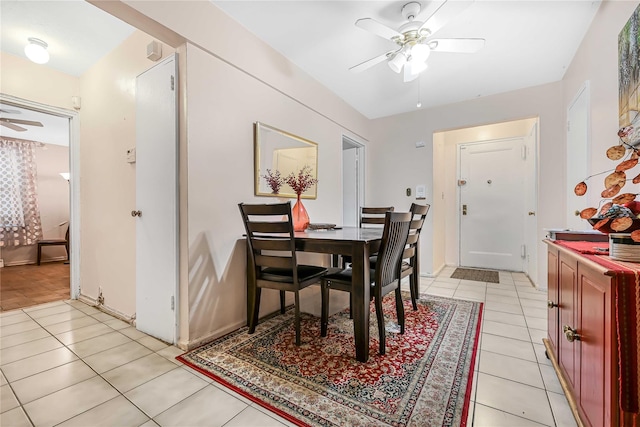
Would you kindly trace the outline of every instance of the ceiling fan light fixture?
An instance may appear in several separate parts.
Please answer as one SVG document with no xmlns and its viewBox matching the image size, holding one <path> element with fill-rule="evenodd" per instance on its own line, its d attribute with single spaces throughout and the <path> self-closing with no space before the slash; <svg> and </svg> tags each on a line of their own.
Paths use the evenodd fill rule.
<svg viewBox="0 0 640 427">
<path fill-rule="evenodd" d="M 396 73 L 400 73 L 403 67 L 406 63 L 406 58 L 403 52 L 401 52 L 397 54 L 391 59 L 388 62 L 389 67 Z"/>
<path fill-rule="evenodd" d="M 48 44 L 40 39 L 29 37 L 28 39 L 29 43 L 24 47 L 25 55 L 33 62 L 39 64 L 44 64 L 48 62 L 50 58 L 50 56 L 47 50 Z"/>
<path fill-rule="evenodd" d="M 421 63 L 425 63 L 430 56 L 431 50 L 428 46 L 424 44 L 418 43 L 412 47 L 411 52 L 412 61 L 417 61 Z"/>
</svg>

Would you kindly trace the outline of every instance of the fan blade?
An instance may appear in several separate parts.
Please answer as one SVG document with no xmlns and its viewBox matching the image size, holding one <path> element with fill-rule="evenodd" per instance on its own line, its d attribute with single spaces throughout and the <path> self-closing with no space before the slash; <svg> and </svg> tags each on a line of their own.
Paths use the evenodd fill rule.
<svg viewBox="0 0 640 427">
<path fill-rule="evenodd" d="M 32 126 L 43 127 L 42 123 L 40 122 L 27 120 L 17 119 L 5 118 L 0 119 L 4 122 L 8 122 L 17 124 L 28 125 Z"/>
<path fill-rule="evenodd" d="M 432 51 L 439 52 L 469 53 L 475 53 L 484 47 L 485 39 L 477 38 L 461 38 L 457 39 L 432 39 L 427 41 L 426 44 L 430 47 Z"/>
<path fill-rule="evenodd" d="M 397 31 L 385 25 L 378 22 L 371 18 L 364 18 L 356 21 L 355 25 L 360 28 L 366 30 L 386 39 L 392 40 L 397 37 L 401 38 L 404 36 Z"/>
<path fill-rule="evenodd" d="M 471 5 L 474 0 L 468 1 L 455 1 L 453 0 L 449 1 L 445 1 L 422 25 L 418 31 L 422 33 L 425 29 L 429 31 L 429 35 L 433 35 L 454 17 L 459 14 Z"/>
<path fill-rule="evenodd" d="M 397 51 L 390 51 L 368 60 L 349 68 L 350 71 L 356 73 L 363 71 L 370 68 L 387 59 L 393 54 L 401 49 Z"/>
<path fill-rule="evenodd" d="M 8 122 L 2 121 L 0 121 L 0 125 L 7 127 L 15 131 L 22 132 L 27 130 L 27 129 L 13 124 Z"/>
</svg>

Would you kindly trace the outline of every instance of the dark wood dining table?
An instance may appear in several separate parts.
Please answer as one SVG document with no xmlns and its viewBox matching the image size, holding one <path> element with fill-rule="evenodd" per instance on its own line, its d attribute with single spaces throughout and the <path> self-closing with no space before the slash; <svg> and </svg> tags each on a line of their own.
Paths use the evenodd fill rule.
<svg viewBox="0 0 640 427">
<path fill-rule="evenodd" d="M 369 356 L 370 288 L 370 278 L 369 255 L 377 252 L 381 243 L 383 228 L 377 228 L 343 227 L 329 230 L 311 230 L 295 233 L 296 249 L 299 251 L 337 255 L 350 256 L 352 263 L 352 279 L 353 283 L 352 296 L 352 314 L 354 325 L 354 332 L 356 352 L 356 360 L 366 362 Z M 248 286 L 248 301 L 255 297 L 255 287 Z M 248 270 L 248 280 L 252 280 L 253 273 Z"/>
<path fill-rule="evenodd" d="M 370 291 L 370 277 L 369 258 L 370 254 L 378 252 L 380 245 L 383 231 L 381 227 L 372 228 L 344 227 L 338 229 L 295 232 L 296 246 L 297 250 L 308 252 L 322 253 L 347 256 L 351 256 L 352 280 L 352 314 L 354 325 L 354 332 L 356 352 L 356 360 L 366 362 L 369 356 Z"/>
</svg>

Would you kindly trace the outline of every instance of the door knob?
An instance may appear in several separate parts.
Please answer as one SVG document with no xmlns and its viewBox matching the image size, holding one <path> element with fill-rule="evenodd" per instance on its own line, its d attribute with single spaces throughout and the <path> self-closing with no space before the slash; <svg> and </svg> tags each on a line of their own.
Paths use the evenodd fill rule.
<svg viewBox="0 0 640 427">
<path fill-rule="evenodd" d="M 131 211 L 131 213 L 132 218 L 133 217 L 137 217 L 136 216 L 140 217 L 142 216 L 142 212 L 139 210 L 135 210 Z"/>
<path fill-rule="evenodd" d="M 530 216 L 535 216 L 535 212 L 533 211 L 529 211 L 528 214 Z"/>
<path fill-rule="evenodd" d="M 563 327 L 563 331 L 565 335 L 565 338 L 570 342 L 579 341 L 581 340 L 581 336 L 577 333 L 577 330 L 572 328 L 568 325 L 564 325 Z"/>
</svg>

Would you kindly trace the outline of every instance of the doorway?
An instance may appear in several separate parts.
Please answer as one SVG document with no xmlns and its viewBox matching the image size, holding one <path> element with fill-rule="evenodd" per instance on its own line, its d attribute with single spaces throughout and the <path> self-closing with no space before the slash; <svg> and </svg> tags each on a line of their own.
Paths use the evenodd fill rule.
<svg viewBox="0 0 640 427">
<path fill-rule="evenodd" d="M 77 239 L 79 227 L 79 204 L 77 200 L 78 182 L 67 176 L 73 177 L 78 169 L 79 147 L 79 125 L 77 112 L 50 106 L 0 93 L 0 101 L 4 109 L 25 118 L 36 119 L 31 121 L 41 122 L 42 126 L 34 126 L 39 132 L 28 129 L 17 134 L 19 139 L 32 139 L 45 144 L 36 148 L 35 156 L 38 169 L 38 196 L 43 237 L 47 239 L 64 238 L 68 227 L 70 241 L 78 242 L 71 246 L 68 254 L 63 245 L 43 249 L 41 266 L 31 265 L 36 263 L 37 252 L 36 245 L 17 247 L 13 259 L 8 259 L 9 252 L 6 248 L 3 255 L 6 266 L 3 272 L 5 286 L 9 277 L 18 277 L 26 275 L 35 283 L 41 281 L 43 287 L 39 294 L 32 302 L 39 303 L 72 298 L 77 299 L 80 292 L 79 279 L 79 241 Z M 18 267 L 24 271 L 20 274 L 12 275 L 8 269 Z M 53 275 L 54 287 L 44 278 L 49 274 Z M 20 304 L 24 306 L 31 305 L 30 298 L 25 298 Z M 67 256 L 70 262 L 68 265 L 62 265 Z M 9 294 L 5 293 L 3 299 L 6 304 Z M 3 133 L 8 137 L 13 136 Z"/>
<path fill-rule="evenodd" d="M 433 163 L 434 173 L 434 196 L 440 201 L 441 213 L 434 212 L 433 223 L 434 230 L 441 230 L 438 235 L 434 232 L 434 245 L 433 258 L 434 272 L 447 266 L 461 266 L 460 244 L 461 238 L 460 222 L 462 218 L 459 193 L 461 187 L 458 185 L 460 160 L 459 155 L 459 147 L 464 144 L 475 144 L 514 139 L 524 139 L 526 147 L 520 154 L 526 156 L 526 177 L 524 202 L 518 208 L 518 214 L 525 218 L 525 235 L 524 248 L 519 248 L 519 257 L 524 252 L 527 263 L 526 271 L 533 284 L 537 283 L 538 271 L 531 271 L 538 268 L 537 259 L 543 249 L 542 239 L 537 224 L 537 161 L 539 141 L 539 119 L 534 117 L 509 121 L 441 131 L 433 133 L 434 145 Z M 491 228 L 498 236 L 502 231 L 502 226 L 491 223 Z M 523 271 L 522 264 L 518 270 Z M 498 266 L 491 266 L 488 268 L 498 268 Z M 468 206 L 468 214 L 472 208 Z"/>
<path fill-rule="evenodd" d="M 466 267 L 490 268 L 503 270 L 524 271 L 525 223 L 522 208 L 525 203 L 525 173 L 524 138 L 511 138 L 502 140 L 464 144 L 459 145 L 459 179 L 460 235 L 460 265 Z"/>
<path fill-rule="evenodd" d="M 343 220 L 341 225 L 357 227 L 359 223 L 359 215 L 360 209 L 364 202 L 364 154 L 365 146 L 346 136 L 343 136 L 342 143 L 342 167 L 343 189 Z"/>
</svg>

